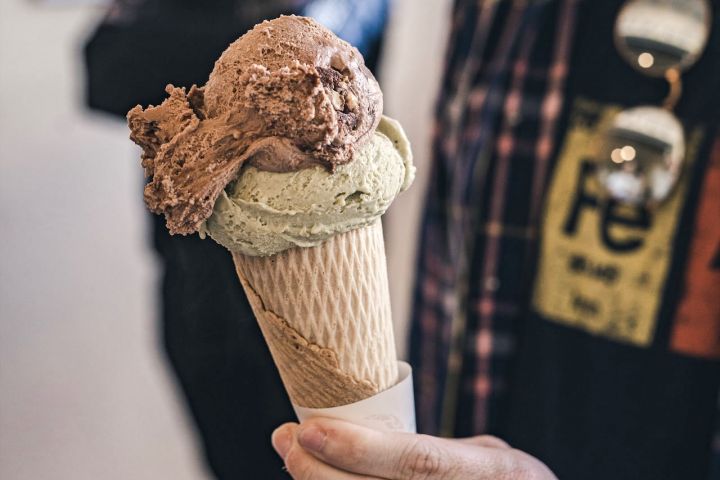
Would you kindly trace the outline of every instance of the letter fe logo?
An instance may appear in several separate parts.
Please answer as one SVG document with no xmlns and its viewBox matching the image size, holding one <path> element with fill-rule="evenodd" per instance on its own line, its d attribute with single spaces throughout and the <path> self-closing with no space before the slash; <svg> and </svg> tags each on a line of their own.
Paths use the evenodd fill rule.
<svg viewBox="0 0 720 480">
<path fill-rule="evenodd" d="M 693 165 L 702 136 L 701 128 L 689 132 L 685 170 L 673 195 L 653 213 L 644 207 L 630 207 L 603 198 L 601 188 L 595 178 L 595 158 L 601 135 L 618 108 L 580 99 L 574 103 L 565 140 L 559 155 L 544 207 L 541 231 L 541 248 L 533 300 L 534 309 L 549 320 L 637 346 L 648 346 L 653 339 L 664 286 L 672 258 L 672 247 L 679 216 L 686 198 L 688 178 L 687 171 Z"/>
</svg>

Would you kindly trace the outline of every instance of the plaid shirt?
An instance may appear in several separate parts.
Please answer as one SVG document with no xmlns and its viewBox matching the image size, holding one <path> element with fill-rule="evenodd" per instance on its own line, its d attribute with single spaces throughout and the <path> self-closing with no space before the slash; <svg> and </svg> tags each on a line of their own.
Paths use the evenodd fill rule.
<svg viewBox="0 0 720 480">
<path fill-rule="evenodd" d="M 455 7 L 447 68 L 438 105 L 433 170 L 423 231 L 423 242 L 411 342 L 413 363 L 418 367 L 418 413 L 421 431 L 463 434 L 492 431 L 495 414 L 505 394 L 508 361 L 514 351 L 516 325 L 527 304 L 529 295 L 528 280 L 537 223 L 556 127 L 563 100 L 563 88 L 567 70 L 577 6 L 574 0 L 558 2 L 496 1 L 458 1 Z M 551 49 L 534 49 L 541 21 L 553 21 L 556 33 Z M 508 185 L 522 185 L 526 188 L 509 190 Z M 455 427 L 457 416 L 465 420 Z"/>
<path fill-rule="evenodd" d="M 432 172 L 423 226 L 410 343 L 415 374 L 418 427 L 422 433 L 462 436 L 497 432 L 507 416 L 508 383 L 519 329 L 528 312 L 532 288 L 541 207 L 555 153 L 570 58 L 580 4 L 577 0 L 544 1 L 540 0 L 486 1 L 456 0 L 454 9 L 446 68 L 436 111 Z"/>
</svg>

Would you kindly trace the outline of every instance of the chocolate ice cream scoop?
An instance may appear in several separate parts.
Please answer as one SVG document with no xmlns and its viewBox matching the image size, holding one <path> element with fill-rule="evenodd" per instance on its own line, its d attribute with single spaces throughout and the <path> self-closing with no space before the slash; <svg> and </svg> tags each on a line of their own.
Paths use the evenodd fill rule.
<svg viewBox="0 0 720 480">
<path fill-rule="evenodd" d="M 216 200 L 224 188 L 238 176 L 241 167 L 246 160 L 259 169 L 276 172 L 293 171 L 319 164 L 330 171 L 352 160 L 355 152 L 370 139 L 381 118 L 382 110 L 382 92 L 357 50 L 311 19 L 293 16 L 284 16 L 260 24 L 229 46 L 217 61 L 206 85 L 200 89 L 194 86 L 188 91 L 168 85 L 169 97 L 158 107 L 135 107 L 128 114 L 131 137 L 143 150 L 143 167 L 151 179 L 145 189 L 145 201 L 152 212 L 165 214 L 170 233 L 194 233 L 211 214 Z"/>
</svg>

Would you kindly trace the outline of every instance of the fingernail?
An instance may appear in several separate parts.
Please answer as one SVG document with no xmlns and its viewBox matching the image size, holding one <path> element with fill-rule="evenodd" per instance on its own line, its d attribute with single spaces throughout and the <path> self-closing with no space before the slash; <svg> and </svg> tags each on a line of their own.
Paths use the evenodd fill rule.
<svg viewBox="0 0 720 480">
<path fill-rule="evenodd" d="M 325 443 L 327 436 L 325 431 L 316 426 L 312 425 L 304 428 L 302 426 L 298 436 L 298 443 L 305 449 L 317 452 L 321 451 Z"/>
<path fill-rule="evenodd" d="M 271 440 L 273 447 L 281 458 L 284 460 L 288 453 L 292 445 L 292 433 L 290 428 L 283 426 L 275 430 L 272 435 Z"/>
</svg>

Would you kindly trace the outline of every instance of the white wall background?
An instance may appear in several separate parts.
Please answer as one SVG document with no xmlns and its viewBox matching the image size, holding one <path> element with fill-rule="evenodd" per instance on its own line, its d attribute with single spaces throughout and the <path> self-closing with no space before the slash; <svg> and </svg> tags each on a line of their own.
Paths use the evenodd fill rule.
<svg viewBox="0 0 720 480">
<path fill-rule="evenodd" d="M 0 241 L 0 480 L 142 480 L 149 479 L 200 480 L 207 478 L 199 462 L 195 440 L 161 354 L 156 333 L 154 299 L 157 268 L 147 246 L 146 218 L 141 201 L 141 174 L 137 164 L 139 154 L 128 139 L 123 123 L 90 115 L 81 109 L 80 89 L 82 81 L 79 48 L 101 11 L 90 6 L 47 6 L 27 0 L 0 0 Z M 399 348 L 404 351 L 416 242 L 416 230 L 427 173 L 430 121 L 443 53 L 450 0 L 397 0 L 384 61 L 383 85 L 387 113 L 401 120 L 413 143 L 418 170 L 417 184 L 400 198 L 389 213 L 387 227 L 389 265 Z"/>
<path fill-rule="evenodd" d="M 154 308 L 155 266 L 146 246 L 145 217 L 141 203 L 141 174 L 136 161 L 138 157 L 121 122 L 89 116 L 80 110 L 81 74 L 79 48 L 99 12 L 90 7 L 43 7 L 26 0 L 0 0 L 0 232 L 0 480 L 155 480 L 159 479 L 196 480 L 206 478 L 199 465 L 194 441 L 157 346 Z"/>
</svg>

